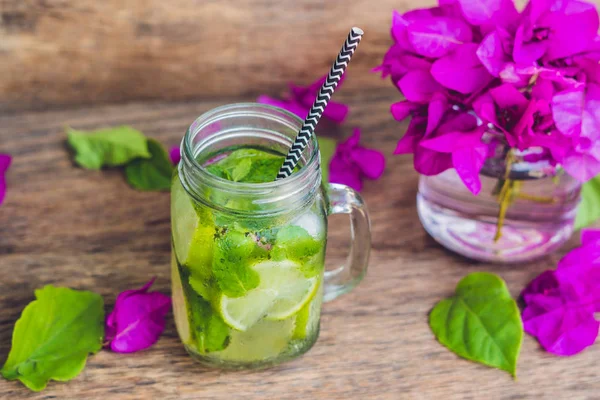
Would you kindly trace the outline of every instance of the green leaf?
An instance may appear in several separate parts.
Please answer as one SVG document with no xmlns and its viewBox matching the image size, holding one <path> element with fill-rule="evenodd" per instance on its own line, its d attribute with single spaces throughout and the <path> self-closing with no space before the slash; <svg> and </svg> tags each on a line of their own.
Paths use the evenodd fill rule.
<svg viewBox="0 0 600 400">
<path fill-rule="evenodd" d="M 66 381 L 76 377 L 84 368 L 88 354 L 101 350 L 104 331 L 104 313 L 102 296 L 93 293 L 48 285 L 35 291 L 36 299 L 26 306 L 15 325 L 12 341 L 12 346 L 7 360 L 0 372 L 6 379 L 12 380 L 19 379 L 25 386 L 34 391 L 39 391 L 45 388 L 49 380 Z"/>
<path fill-rule="evenodd" d="M 588 226 L 600 219 L 600 174 L 582 185 L 581 192 L 581 202 L 578 207 L 574 227 L 577 230 Z"/>
<path fill-rule="evenodd" d="M 516 377 L 516 364 L 521 345 L 523 334 L 523 327 L 518 307 L 512 298 L 503 280 L 494 274 L 486 273 L 470 273 L 457 284 L 455 295 L 438 303 L 432 310 L 429 320 L 430 326 L 440 343 L 461 357 L 506 371 Z"/>
<path fill-rule="evenodd" d="M 96 170 L 104 166 L 119 166 L 124 165 L 137 158 L 151 158 L 145 136 L 140 132 L 128 126 L 121 126 L 119 127 L 102 129 L 86 132 L 67 128 L 67 140 L 69 144 L 75 151 L 75 162 L 79 165 L 84 168 Z"/>
<path fill-rule="evenodd" d="M 252 163 L 250 159 L 246 158 L 241 160 L 236 164 L 231 173 L 231 177 L 233 181 L 238 182 L 245 178 L 249 173 L 252 167 Z"/>
<path fill-rule="evenodd" d="M 129 184 L 136 189 L 147 191 L 166 191 L 170 190 L 172 177 L 174 168 L 166 151 L 160 143 L 153 139 L 148 139 L 147 146 L 152 158 L 147 159 L 138 159 L 134 160 L 126 166 L 125 171 L 126 177 Z"/>
<path fill-rule="evenodd" d="M 235 230 L 230 230 L 221 237 L 216 239 L 213 258 L 213 274 L 221 291 L 229 297 L 240 297 L 246 294 L 246 292 L 257 287 L 260 282 L 260 276 L 249 266 L 266 257 L 266 251 L 257 245 L 252 236 Z"/>
<path fill-rule="evenodd" d="M 288 225 L 281 228 L 277 234 L 271 255 L 274 260 L 285 260 L 285 259 L 297 261 L 303 268 L 304 272 L 308 277 L 317 275 L 320 271 L 319 263 L 311 263 L 311 258 L 323 248 L 324 244 L 314 238 L 302 227 L 292 225 Z"/>
<path fill-rule="evenodd" d="M 318 140 L 321 159 L 322 182 L 325 184 L 329 184 L 329 176 L 330 164 L 335 152 L 336 146 L 336 142 L 331 139 L 322 137 L 318 137 L 317 140 Z"/>
<path fill-rule="evenodd" d="M 191 311 L 191 320 L 193 327 L 193 332 L 199 351 L 203 353 L 222 350 L 226 348 L 229 342 L 230 329 L 225 323 L 214 311 L 210 304 L 198 295 L 193 294 L 188 300 Z"/>
<path fill-rule="evenodd" d="M 213 351 L 219 351 L 225 349 L 229 343 L 230 328 L 225 323 L 213 309 L 208 301 L 201 297 L 191 286 L 188 282 L 192 283 L 193 279 L 187 270 L 178 266 L 182 282 L 182 286 L 187 300 L 188 310 L 188 314 L 190 317 L 190 323 L 191 335 L 195 341 L 198 349 L 201 353 L 205 353 Z"/>
</svg>

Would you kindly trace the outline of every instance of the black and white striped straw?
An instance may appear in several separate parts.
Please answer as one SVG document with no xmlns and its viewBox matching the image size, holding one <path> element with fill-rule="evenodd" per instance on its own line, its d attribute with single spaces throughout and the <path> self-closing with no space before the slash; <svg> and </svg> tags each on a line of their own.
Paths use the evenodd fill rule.
<svg viewBox="0 0 600 400">
<path fill-rule="evenodd" d="M 303 151 L 306 147 L 326 107 L 346 68 L 364 33 L 360 28 L 353 27 L 350 32 L 329 72 L 325 81 L 321 87 L 315 100 L 294 142 L 289 151 L 283 164 L 278 173 L 276 180 L 282 179 L 291 175 L 299 160 Z"/>
</svg>

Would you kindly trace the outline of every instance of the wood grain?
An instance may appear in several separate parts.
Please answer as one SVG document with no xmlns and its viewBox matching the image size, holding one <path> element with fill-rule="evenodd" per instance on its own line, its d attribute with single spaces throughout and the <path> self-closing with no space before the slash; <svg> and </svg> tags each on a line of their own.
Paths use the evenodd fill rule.
<svg viewBox="0 0 600 400">
<path fill-rule="evenodd" d="M 105 351 L 89 358 L 84 373 L 69 383 L 52 382 L 44 392 L 37 394 L 28 391 L 18 382 L 0 381 L 0 398 L 23 399 L 483 399 L 598 399 L 600 388 L 598 365 L 600 346 L 596 345 L 574 358 L 557 358 L 543 352 L 533 338 L 525 337 L 516 382 L 505 373 L 460 359 L 436 342 L 427 324 L 427 315 L 436 302 L 452 293 L 459 278 L 472 271 L 485 270 L 501 274 L 515 297 L 533 276 L 556 265 L 558 259 L 576 240 L 557 253 L 534 263 L 511 266 L 474 263 L 444 250 L 423 232 L 415 212 L 416 176 L 409 157 L 391 157 L 391 151 L 405 127 L 394 122 L 386 110 L 398 95 L 392 90 L 363 90 L 345 98 L 353 108 L 349 124 L 342 129 L 347 136 L 353 125 L 361 125 L 365 144 L 385 150 L 389 162 L 387 170 L 380 182 L 367 182 L 363 192 L 371 212 L 373 231 L 373 251 L 368 275 L 355 291 L 324 306 L 321 335 L 315 347 L 300 359 L 262 372 L 224 372 L 207 370 L 194 363 L 184 351 L 171 321 L 157 345 L 146 351 L 126 356 Z M 244 99 L 234 98 L 225 100 L 187 103 L 137 103 L 124 106 L 104 106 L 67 111 L 29 112 L 0 117 L 0 151 L 14 154 L 14 163 L 10 170 L 8 197 L 0 212 L 0 360 L 4 360 L 9 350 L 12 327 L 24 306 L 32 299 L 34 289 L 49 283 L 100 292 L 110 308 L 118 291 L 139 286 L 157 275 L 156 289 L 169 293 L 169 196 L 165 193 L 142 193 L 129 188 L 118 170 L 89 171 L 74 167 L 65 146 L 64 125 L 85 129 L 128 123 L 169 146 L 178 142 L 189 123 L 199 114 L 215 106 Z M 339 217 L 332 221 L 327 263 L 334 265 L 342 261 L 346 253 L 347 221 Z"/>
</svg>

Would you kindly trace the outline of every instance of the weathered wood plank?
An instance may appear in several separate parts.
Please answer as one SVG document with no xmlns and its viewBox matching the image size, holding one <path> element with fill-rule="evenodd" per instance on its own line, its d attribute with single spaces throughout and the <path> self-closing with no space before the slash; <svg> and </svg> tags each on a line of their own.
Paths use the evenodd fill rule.
<svg viewBox="0 0 600 400">
<path fill-rule="evenodd" d="M 451 294 L 459 278 L 472 271 L 487 270 L 501 274 L 515 296 L 534 275 L 554 265 L 565 250 L 536 262 L 515 266 L 504 266 L 474 263 L 445 251 L 424 233 L 415 211 L 416 177 L 409 157 L 390 157 L 396 140 L 405 127 L 394 122 L 386 110 L 397 94 L 392 90 L 366 90 L 343 97 L 356 109 L 343 131 L 349 135 L 352 125 L 361 125 L 365 144 L 383 149 L 389 157 L 389 167 L 380 182 L 367 182 L 364 192 L 373 220 L 373 254 L 367 278 L 355 291 L 325 306 L 320 340 L 312 350 L 300 359 L 266 371 L 233 373 L 203 370 L 186 355 L 171 321 L 156 346 L 137 354 L 121 355 L 103 351 L 89 359 L 85 372 L 69 383 L 53 383 L 41 394 L 30 393 L 17 382 L 0 381 L 0 398 L 39 399 L 303 399 L 567 399 L 596 399 L 600 390 L 597 368 L 600 346 L 595 346 L 573 358 L 557 358 L 544 353 L 533 339 L 526 336 L 515 382 L 505 373 L 461 360 L 437 343 L 427 325 L 427 313 L 438 300 Z M 0 209 L 0 361 L 9 351 L 11 330 L 23 307 L 32 299 L 34 289 L 48 283 L 98 291 L 111 307 L 117 292 L 140 285 L 157 275 L 156 289 L 169 293 L 169 201 L 167 193 L 144 193 L 129 189 L 118 170 L 95 172 L 74 167 L 64 145 L 63 125 L 89 129 L 105 125 L 130 124 L 168 145 L 176 144 L 191 121 L 201 113 L 228 100 L 190 103 L 140 103 L 79 109 L 74 111 L 32 112 L 0 117 L 0 149 L 16 156 L 8 178 L 10 186 L 6 202 Z M 332 221 L 328 258 L 332 265 L 344 261 L 347 220 L 338 217 Z"/>
</svg>

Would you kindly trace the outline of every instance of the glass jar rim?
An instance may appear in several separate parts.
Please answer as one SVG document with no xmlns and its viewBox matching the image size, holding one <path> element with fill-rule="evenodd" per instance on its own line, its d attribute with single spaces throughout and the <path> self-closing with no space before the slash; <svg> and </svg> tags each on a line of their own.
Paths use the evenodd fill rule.
<svg viewBox="0 0 600 400">
<path fill-rule="evenodd" d="M 196 157 L 202 150 L 218 140 L 217 135 L 202 140 L 199 145 L 193 143 L 196 134 L 210 125 L 228 117 L 238 117 L 242 116 L 262 118 L 278 123 L 294 132 L 298 132 L 303 122 L 298 116 L 284 109 L 266 104 L 246 102 L 229 104 L 214 108 L 201 115 L 191 124 L 183 138 L 181 145 L 181 151 L 182 157 L 179 165 L 180 177 L 185 188 L 191 194 L 201 197 L 193 187 L 194 182 L 190 182 L 189 176 L 193 175 L 193 181 L 201 181 L 203 185 L 219 191 L 224 191 L 236 196 L 252 196 L 257 198 L 257 203 L 269 203 L 269 197 L 276 196 L 282 196 L 293 197 L 319 187 L 321 183 L 320 160 L 318 142 L 315 135 L 311 135 L 309 144 L 310 154 L 306 154 L 301 168 L 288 177 L 270 182 L 260 183 L 247 183 L 231 181 L 217 176 L 209 172 Z M 277 139 L 279 143 L 286 144 L 289 149 L 295 140 L 283 132 L 277 131 L 280 135 Z M 186 169 L 191 172 L 187 173 L 180 173 Z M 306 199 L 306 204 L 312 199 Z"/>
</svg>

